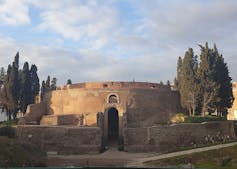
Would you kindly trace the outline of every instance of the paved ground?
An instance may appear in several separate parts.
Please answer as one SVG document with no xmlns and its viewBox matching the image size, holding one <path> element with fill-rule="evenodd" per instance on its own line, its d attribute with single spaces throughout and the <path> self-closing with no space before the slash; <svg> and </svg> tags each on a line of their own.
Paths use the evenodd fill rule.
<svg viewBox="0 0 237 169">
<path fill-rule="evenodd" d="M 211 150 L 218 149 L 235 145 L 237 144 L 237 142 L 233 142 L 235 143 L 224 144 L 207 147 L 202 148 L 198 148 L 184 151 L 177 152 L 165 154 L 149 153 L 131 153 L 119 151 L 114 147 L 109 148 L 109 150 L 105 151 L 106 152 L 100 154 L 84 155 L 71 155 L 67 156 L 57 155 L 52 155 L 48 157 L 48 161 L 47 162 L 48 166 L 101 166 L 105 166 L 136 167 L 146 167 L 143 163 L 147 161 L 157 160 L 167 158 L 183 155 L 206 151 Z"/>
</svg>

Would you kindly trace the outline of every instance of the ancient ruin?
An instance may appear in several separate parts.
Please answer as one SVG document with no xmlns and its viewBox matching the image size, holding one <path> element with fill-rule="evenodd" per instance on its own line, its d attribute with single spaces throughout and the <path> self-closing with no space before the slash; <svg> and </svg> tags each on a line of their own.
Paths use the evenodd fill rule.
<svg viewBox="0 0 237 169">
<path fill-rule="evenodd" d="M 89 83 L 81 83 L 63 86 L 54 91 L 45 93 L 42 100 L 35 104 L 28 106 L 26 115 L 19 120 L 17 131 L 19 139 L 26 140 L 41 146 L 45 150 L 64 154 L 81 153 L 94 153 L 110 147 L 111 145 L 116 146 L 121 150 L 130 151 L 159 151 L 157 152 L 167 151 L 182 146 L 190 146 L 231 139 L 235 137 L 232 123 L 227 121 L 225 122 L 215 122 L 203 124 L 190 124 L 170 125 L 170 118 L 180 111 L 180 104 L 178 92 L 172 90 L 170 86 L 161 84 L 144 82 L 91 82 Z"/>
</svg>

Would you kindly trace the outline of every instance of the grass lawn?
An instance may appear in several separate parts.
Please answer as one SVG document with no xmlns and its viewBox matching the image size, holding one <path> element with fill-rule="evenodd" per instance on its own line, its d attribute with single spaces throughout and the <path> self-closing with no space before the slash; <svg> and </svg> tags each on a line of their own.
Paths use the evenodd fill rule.
<svg viewBox="0 0 237 169">
<path fill-rule="evenodd" d="M 220 149 L 216 150 L 212 150 L 204 152 L 196 153 L 188 155 L 181 156 L 165 159 L 145 162 L 146 165 L 156 167 L 164 167 L 168 166 L 172 167 L 173 166 L 182 168 L 182 166 L 184 166 L 188 164 L 192 164 L 194 167 L 192 168 L 199 169 L 237 169 L 237 145 L 234 146 Z"/>
<path fill-rule="evenodd" d="M 21 167 L 40 166 L 45 166 L 46 154 L 39 149 L 40 148 L 36 146 L 28 143 L 18 141 L 13 138 L 9 138 L 5 136 L 0 136 L 0 168 L 3 167 Z"/>
</svg>

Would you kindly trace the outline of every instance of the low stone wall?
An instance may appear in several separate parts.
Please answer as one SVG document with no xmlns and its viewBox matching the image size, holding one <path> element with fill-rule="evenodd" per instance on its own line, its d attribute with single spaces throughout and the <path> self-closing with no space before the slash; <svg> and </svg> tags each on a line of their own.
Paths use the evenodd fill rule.
<svg viewBox="0 0 237 169">
<path fill-rule="evenodd" d="M 48 152 L 56 152 L 59 154 L 80 154 L 95 153 L 99 153 L 101 146 L 101 139 L 102 135 L 101 133 L 101 129 L 97 127 L 80 127 L 50 126 L 31 125 L 23 126 L 19 126 L 19 124 L 16 128 L 17 139 L 25 141 L 35 144 L 40 147 L 44 150 Z"/>
<path fill-rule="evenodd" d="M 81 115 L 77 114 L 69 114 L 67 115 L 49 115 L 43 116 L 40 122 L 40 125 L 77 125 L 75 126 L 79 125 L 79 116 Z"/>
<path fill-rule="evenodd" d="M 233 123 L 229 121 L 222 122 L 216 122 L 198 123 L 176 124 L 164 126 L 158 126 L 142 128 L 128 128 L 124 129 L 124 147 L 125 151 L 129 151 L 142 152 L 147 151 L 164 152 L 171 151 L 175 150 L 180 147 L 195 147 L 199 145 L 203 145 L 211 143 L 232 140 L 235 138 L 234 128 L 233 127 Z"/>
</svg>

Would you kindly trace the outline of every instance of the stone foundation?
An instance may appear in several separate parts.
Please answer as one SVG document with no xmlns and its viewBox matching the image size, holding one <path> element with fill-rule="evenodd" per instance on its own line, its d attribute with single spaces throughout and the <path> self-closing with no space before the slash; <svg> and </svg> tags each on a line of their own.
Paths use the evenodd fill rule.
<svg viewBox="0 0 237 169">
<path fill-rule="evenodd" d="M 18 139 L 29 142 L 35 144 L 40 147 L 47 152 L 55 152 L 58 154 L 80 154 L 95 153 L 99 153 L 101 148 L 101 137 L 102 139 L 101 129 L 97 127 L 78 127 L 52 126 L 29 125 L 25 126 L 16 126 L 16 132 Z"/>
<path fill-rule="evenodd" d="M 233 127 L 233 123 L 229 121 L 225 121 L 223 122 L 211 122 L 203 123 L 175 124 L 171 125 L 159 126 L 140 128 L 128 128 L 124 129 L 124 147 L 125 151 L 134 152 L 149 152 L 147 151 L 163 152 L 172 151 L 182 147 L 197 147 L 198 145 L 202 145 L 219 142 L 231 140 L 235 138 L 234 128 Z"/>
<path fill-rule="evenodd" d="M 43 116 L 40 122 L 40 125 L 70 125 L 77 126 L 79 125 L 80 115 L 78 114 L 70 114 L 66 115 L 51 115 Z"/>
</svg>

